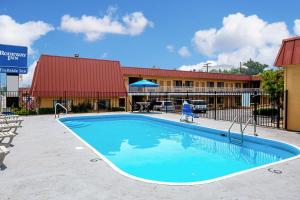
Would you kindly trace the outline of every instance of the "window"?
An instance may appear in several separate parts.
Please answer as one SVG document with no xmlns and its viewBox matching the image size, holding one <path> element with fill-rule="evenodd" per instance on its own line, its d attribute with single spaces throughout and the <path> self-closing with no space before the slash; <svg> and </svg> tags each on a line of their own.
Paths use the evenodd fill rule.
<svg viewBox="0 0 300 200">
<path fill-rule="evenodd" d="M 125 98 L 119 98 L 119 107 L 125 107 Z"/>
<path fill-rule="evenodd" d="M 185 81 L 185 86 L 188 87 L 193 87 L 193 81 Z"/>
<path fill-rule="evenodd" d="M 205 88 L 205 82 L 202 82 L 201 85 L 202 88 Z"/>
<path fill-rule="evenodd" d="M 110 100 L 100 100 L 98 103 L 99 109 L 105 109 L 110 108 Z"/>
<path fill-rule="evenodd" d="M 235 87 L 237 88 L 241 88 L 241 83 L 235 83 Z"/>
<path fill-rule="evenodd" d="M 167 81 L 167 86 L 171 87 L 169 86 L 171 86 L 171 81 Z"/>
<path fill-rule="evenodd" d="M 214 82 L 207 82 L 207 87 L 212 87 L 213 89 L 214 85 Z"/>
<path fill-rule="evenodd" d="M 214 97 L 209 97 L 208 100 L 208 104 L 214 104 Z"/>
<path fill-rule="evenodd" d="M 224 82 L 217 82 L 217 87 L 220 88 L 224 88 Z"/>
<path fill-rule="evenodd" d="M 199 82 L 196 82 L 196 87 L 199 87 Z"/>
<path fill-rule="evenodd" d="M 249 84 L 247 83 L 243 83 L 243 88 L 249 88 Z"/>
<path fill-rule="evenodd" d="M 174 86 L 177 87 L 182 87 L 182 81 L 180 80 L 175 80 L 174 82 Z"/>
<path fill-rule="evenodd" d="M 217 104 L 223 104 L 224 102 L 224 98 L 222 97 L 217 97 Z"/>
<path fill-rule="evenodd" d="M 237 96 L 239 97 L 235 97 L 235 104 L 236 106 L 240 106 L 241 104 L 241 97 Z"/>
<path fill-rule="evenodd" d="M 162 86 L 164 86 L 164 81 L 160 80 L 162 81 L 159 81 L 159 85 Z"/>
</svg>

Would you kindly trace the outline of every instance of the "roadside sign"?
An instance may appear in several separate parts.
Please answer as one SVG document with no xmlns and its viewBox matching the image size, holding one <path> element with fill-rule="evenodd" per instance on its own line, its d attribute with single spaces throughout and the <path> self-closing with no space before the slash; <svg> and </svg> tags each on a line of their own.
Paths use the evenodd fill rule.
<svg viewBox="0 0 300 200">
<path fill-rule="evenodd" d="M 6 45 L 0 44 L 0 73 L 8 73 L 25 74 L 28 72 L 27 63 L 28 48 L 26 47 L 20 46 Z"/>
</svg>

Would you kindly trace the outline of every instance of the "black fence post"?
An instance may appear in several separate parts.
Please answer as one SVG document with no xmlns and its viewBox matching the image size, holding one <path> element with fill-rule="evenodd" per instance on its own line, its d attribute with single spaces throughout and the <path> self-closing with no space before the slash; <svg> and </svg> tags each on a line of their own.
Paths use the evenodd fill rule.
<svg viewBox="0 0 300 200">
<path fill-rule="evenodd" d="M 98 91 L 97 93 L 97 110 L 98 114 L 100 110 L 100 95 Z"/>
<path fill-rule="evenodd" d="M 281 110 L 281 100 L 284 99 L 283 96 L 285 94 L 278 96 L 276 100 L 277 108 L 277 119 L 276 124 L 277 122 L 277 128 L 280 128 L 280 122 L 281 116 L 282 114 L 280 113 L 282 113 Z"/>
<path fill-rule="evenodd" d="M 65 102 L 64 106 L 67 108 L 67 103 L 66 90 L 64 93 L 64 102 Z"/>
<path fill-rule="evenodd" d="M 285 120 L 284 124 L 284 128 L 287 129 L 288 125 L 287 127 L 287 122 L 288 116 L 287 118 L 288 112 L 288 90 L 285 91 L 285 96 L 284 101 L 285 105 L 284 112 L 285 116 L 284 120 Z"/>
<path fill-rule="evenodd" d="M 254 109 L 253 113 L 254 117 L 253 115 L 255 123 L 257 124 L 257 102 L 258 100 L 257 91 L 254 91 Z"/>
<path fill-rule="evenodd" d="M 216 121 L 217 117 L 217 93 L 218 92 L 214 91 L 214 118 Z"/>
<path fill-rule="evenodd" d="M 167 103 L 168 97 L 168 93 L 166 93 L 166 97 L 165 106 L 166 110 L 165 108 L 166 112 L 167 114 L 168 112 L 168 108 Z"/>
</svg>

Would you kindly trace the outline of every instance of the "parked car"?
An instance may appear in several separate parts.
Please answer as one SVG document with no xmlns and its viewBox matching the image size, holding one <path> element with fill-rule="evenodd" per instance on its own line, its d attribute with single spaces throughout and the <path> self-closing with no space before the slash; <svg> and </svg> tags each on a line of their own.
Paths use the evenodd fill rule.
<svg viewBox="0 0 300 200">
<path fill-rule="evenodd" d="M 190 103 L 191 104 L 193 112 L 196 113 L 206 113 L 208 109 L 207 103 L 203 100 L 190 100 L 189 104 Z"/>
<path fill-rule="evenodd" d="M 158 111 L 162 111 L 173 112 L 175 111 L 175 107 L 172 101 L 157 101 L 154 106 L 154 110 Z"/>
</svg>

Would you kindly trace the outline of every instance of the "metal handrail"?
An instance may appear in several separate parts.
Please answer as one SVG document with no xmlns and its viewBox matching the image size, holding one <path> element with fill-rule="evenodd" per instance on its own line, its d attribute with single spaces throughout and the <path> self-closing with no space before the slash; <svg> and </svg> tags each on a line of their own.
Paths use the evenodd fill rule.
<svg viewBox="0 0 300 200">
<path fill-rule="evenodd" d="M 236 121 L 239 117 L 240 116 L 236 116 L 233 121 L 231 125 L 228 130 L 228 137 L 230 142 L 232 142 L 231 131 L 231 129 L 236 122 Z M 241 119 L 240 121 L 239 124 L 240 122 L 240 126 L 241 140 L 241 145 L 243 142 L 243 133 Z"/>
<path fill-rule="evenodd" d="M 249 124 L 252 119 L 253 121 L 254 135 L 254 136 L 258 136 L 258 134 L 256 132 L 256 120 L 252 117 L 250 117 L 247 121 L 243 129 L 242 130 L 243 133 Z"/>
<path fill-rule="evenodd" d="M 65 107 L 61 104 L 60 103 L 56 103 L 55 106 L 55 119 L 57 115 L 59 119 L 59 114 L 57 114 L 57 106 L 58 106 L 62 107 L 65 111 L 65 113 L 66 115 L 68 111 L 66 107 Z"/>
</svg>

